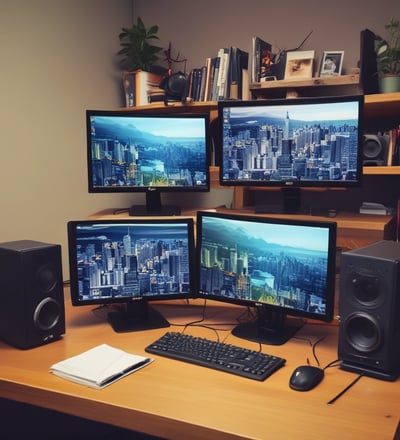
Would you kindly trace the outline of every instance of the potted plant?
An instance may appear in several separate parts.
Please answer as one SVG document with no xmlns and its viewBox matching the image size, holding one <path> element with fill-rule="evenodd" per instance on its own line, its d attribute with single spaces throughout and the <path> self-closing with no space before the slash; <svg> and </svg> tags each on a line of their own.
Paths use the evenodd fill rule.
<svg viewBox="0 0 400 440">
<path fill-rule="evenodd" d="M 375 48 L 377 63 L 378 76 L 381 92 L 386 93 L 400 91 L 400 21 L 391 18 L 385 26 L 389 36 L 385 39 L 376 34 L 375 39 Z"/>
<path fill-rule="evenodd" d="M 122 31 L 119 35 L 119 37 L 121 48 L 117 54 L 123 57 L 121 62 L 123 65 L 124 69 L 132 71 L 139 70 L 150 71 L 158 59 L 158 55 L 162 48 L 153 44 L 153 41 L 160 39 L 157 35 L 159 29 L 157 25 L 153 25 L 147 28 L 139 16 L 135 25 L 134 23 L 131 28 L 122 28 Z"/>
</svg>

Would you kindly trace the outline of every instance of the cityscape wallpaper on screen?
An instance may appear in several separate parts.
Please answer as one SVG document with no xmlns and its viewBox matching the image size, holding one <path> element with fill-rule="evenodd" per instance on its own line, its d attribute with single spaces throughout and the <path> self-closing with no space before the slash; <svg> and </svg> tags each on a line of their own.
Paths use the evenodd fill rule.
<svg viewBox="0 0 400 440">
<path fill-rule="evenodd" d="M 109 298 L 128 297 L 138 297 L 180 293 L 188 293 L 190 288 L 189 265 L 189 252 L 188 229 L 186 223 L 149 225 L 140 224 L 118 225 L 100 225 L 78 226 L 76 232 L 76 251 L 79 297 L 83 301 Z"/>
<path fill-rule="evenodd" d="M 194 188 L 207 187 L 206 177 L 207 165 L 207 153 L 206 124 L 204 118 L 188 117 L 144 117 L 107 115 L 103 116 L 90 115 L 90 161 L 92 185 L 95 188 L 130 188 L 157 187 L 172 188 L 177 187 Z"/>
<path fill-rule="evenodd" d="M 357 179 L 358 138 L 358 102 L 351 102 L 279 105 L 227 106 L 223 108 L 223 181 L 255 181 L 274 182 L 295 180 L 305 182 L 342 181 L 353 181 Z"/>
<path fill-rule="evenodd" d="M 326 294 L 329 233 L 327 228 L 295 225 L 274 224 L 208 217 L 203 217 L 200 256 L 201 261 L 200 290 L 202 294 L 275 305 L 324 315 L 326 310 Z"/>
</svg>

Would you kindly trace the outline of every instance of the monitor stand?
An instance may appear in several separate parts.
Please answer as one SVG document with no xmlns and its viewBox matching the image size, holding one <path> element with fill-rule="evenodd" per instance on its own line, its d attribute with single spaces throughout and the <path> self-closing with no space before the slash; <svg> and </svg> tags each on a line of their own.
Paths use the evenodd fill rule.
<svg viewBox="0 0 400 440">
<path fill-rule="evenodd" d="M 276 214 L 308 214 L 301 208 L 301 189 L 297 187 L 281 187 L 282 201 L 282 205 L 260 205 L 255 208 L 255 213 Z"/>
<path fill-rule="evenodd" d="M 129 208 L 129 216 L 173 216 L 180 215 L 181 211 L 178 206 L 163 206 L 161 202 L 161 196 L 160 191 L 156 188 L 148 188 L 146 192 L 146 205 L 134 205 Z"/>
<path fill-rule="evenodd" d="M 108 320 L 114 331 L 120 333 L 145 330 L 168 327 L 170 326 L 169 322 L 156 310 L 149 305 L 146 300 L 132 300 L 127 302 L 122 310 L 114 312 L 110 312 L 108 315 Z"/>
<path fill-rule="evenodd" d="M 317 208 L 316 209 L 311 206 L 303 207 L 301 201 L 301 188 L 295 187 L 281 187 L 282 201 L 282 205 L 260 205 L 255 207 L 255 214 L 271 214 L 304 215 L 328 217 L 336 217 L 336 211 L 334 210 Z"/>
<path fill-rule="evenodd" d="M 304 325 L 304 321 L 300 319 L 296 319 L 292 318 L 288 319 L 284 313 L 280 311 L 264 310 L 261 308 L 257 308 L 257 318 L 255 321 L 242 323 L 238 325 L 232 330 L 232 334 L 240 338 L 263 344 L 274 345 L 282 345 L 294 336 L 299 329 Z"/>
</svg>

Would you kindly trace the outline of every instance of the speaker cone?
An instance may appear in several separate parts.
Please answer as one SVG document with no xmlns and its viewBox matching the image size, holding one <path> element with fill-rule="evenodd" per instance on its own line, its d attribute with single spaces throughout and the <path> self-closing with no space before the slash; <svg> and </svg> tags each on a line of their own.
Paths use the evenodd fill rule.
<svg viewBox="0 0 400 440">
<path fill-rule="evenodd" d="M 382 336 L 378 322 L 374 318 L 367 314 L 359 312 L 349 315 L 344 324 L 347 342 L 356 350 L 365 353 L 369 353 L 379 348 L 382 343 Z"/>
<path fill-rule="evenodd" d="M 353 273 L 351 276 L 352 291 L 356 299 L 362 303 L 367 304 L 372 302 L 376 300 L 379 295 L 379 278 L 376 276 L 358 273 Z"/>
<path fill-rule="evenodd" d="M 51 329 L 56 326 L 60 319 L 62 312 L 62 308 L 58 302 L 54 298 L 47 297 L 42 300 L 37 306 L 34 312 L 33 319 L 36 326 L 42 330 L 47 331 Z"/>
</svg>

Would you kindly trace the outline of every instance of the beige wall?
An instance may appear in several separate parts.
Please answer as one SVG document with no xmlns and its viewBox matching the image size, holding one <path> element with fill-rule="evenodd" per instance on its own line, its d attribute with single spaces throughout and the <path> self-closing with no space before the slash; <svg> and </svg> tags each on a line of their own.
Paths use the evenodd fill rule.
<svg viewBox="0 0 400 440">
<path fill-rule="evenodd" d="M 314 0 L 272 2 L 257 0 L 237 1 L 203 0 L 198 2 L 183 0 L 0 0 L 1 108 L 0 204 L 1 210 L 0 242 L 26 239 L 62 244 L 64 278 L 69 278 L 66 224 L 69 220 L 85 218 L 89 214 L 108 207 L 124 207 L 144 198 L 140 196 L 87 194 L 85 110 L 89 108 L 113 108 L 123 105 L 119 72 L 116 53 L 119 49 L 118 35 L 122 26 L 128 26 L 137 15 L 141 15 L 146 24 L 159 24 L 163 45 L 171 41 L 174 48 L 189 59 L 188 68 L 202 64 L 205 56 L 214 54 L 220 46 L 235 45 L 249 50 L 252 35 L 257 34 L 282 47 L 295 46 L 312 28 L 315 33 L 304 48 L 346 50 L 345 66 L 353 66 L 357 60 L 360 29 L 367 27 L 378 32 L 389 15 L 398 10 L 397 0 L 355 2 L 339 0 L 327 3 Z M 181 197 L 179 203 L 209 206 L 231 202 L 231 190 L 215 190 L 210 194 L 201 194 L 197 197 Z"/>
<path fill-rule="evenodd" d="M 199 1 L 177 0 L 133 0 L 135 17 L 139 14 L 147 25 L 158 24 L 160 28 L 160 36 L 166 45 L 170 40 L 175 54 L 179 51 L 181 56 L 188 58 L 188 68 L 201 66 L 207 56 L 215 54 L 219 47 L 235 45 L 245 50 L 251 51 L 251 38 L 256 35 L 270 42 L 275 49 L 290 49 L 295 47 L 312 31 L 314 31 L 302 48 L 305 50 L 315 49 L 318 69 L 323 50 L 345 50 L 344 66 L 346 70 L 357 65 L 359 58 L 360 31 L 366 28 L 378 33 L 384 32 L 384 25 L 392 15 L 400 19 L 399 0 L 365 0 L 361 2 L 354 0 L 303 0 L 299 1 L 289 0 L 203 0 Z"/>
</svg>

